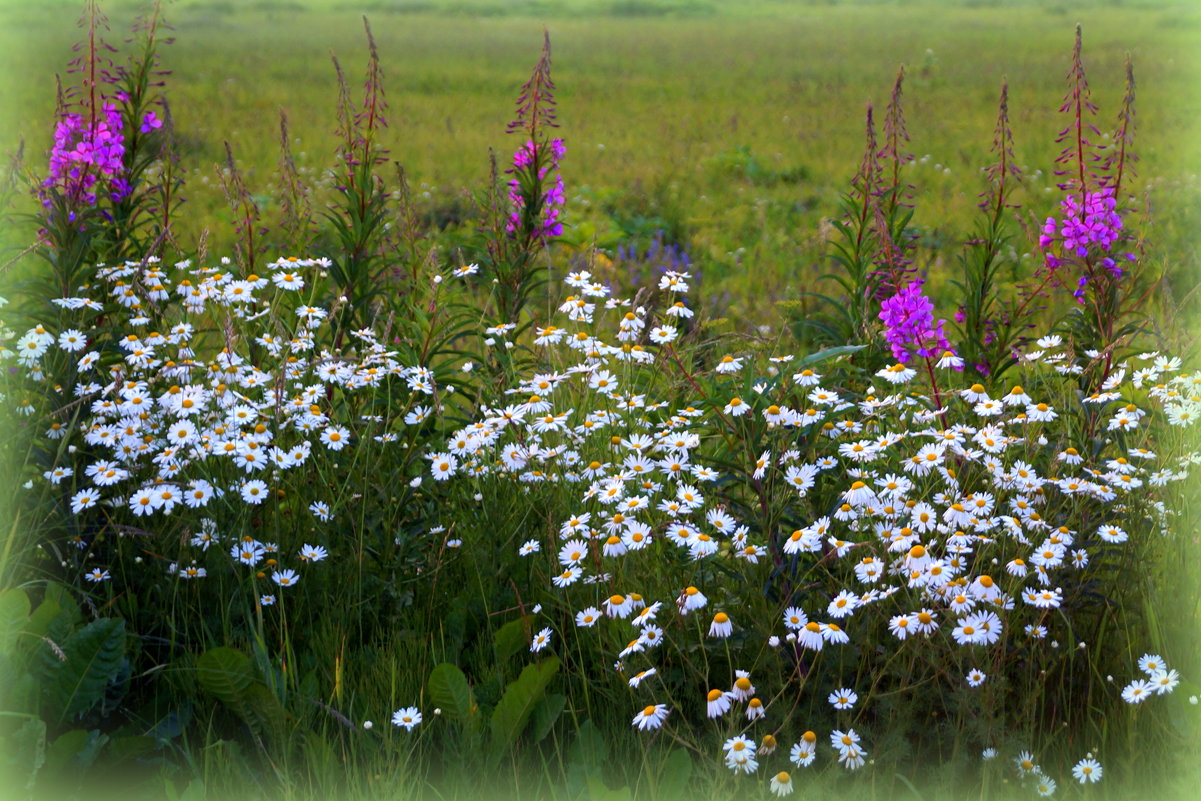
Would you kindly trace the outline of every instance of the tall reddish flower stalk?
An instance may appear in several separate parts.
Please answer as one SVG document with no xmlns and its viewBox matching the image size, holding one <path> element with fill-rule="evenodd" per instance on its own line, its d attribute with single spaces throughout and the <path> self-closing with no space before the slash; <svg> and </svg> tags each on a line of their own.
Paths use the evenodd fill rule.
<svg viewBox="0 0 1201 801">
<path fill-rule="evenodd" d="M 561 211 L 565 198 L 562 177 L 556 171 L 566 151 L 562 138 L 550 138 L 547 129 L 557 128 L 553 81 L 551 77 L 551 54 L 549 34 L 544 32 L 544 44 L 540 58 L 530 78 L 522 87 L 514 120 L 507 125 L 506 132 L 523 135 L 527 141 L 514 153 L 508 186 L 509 211 L 506 231 L 523 247 L 528 248 L 543 244 L 562 233 Z"/>
</svg>

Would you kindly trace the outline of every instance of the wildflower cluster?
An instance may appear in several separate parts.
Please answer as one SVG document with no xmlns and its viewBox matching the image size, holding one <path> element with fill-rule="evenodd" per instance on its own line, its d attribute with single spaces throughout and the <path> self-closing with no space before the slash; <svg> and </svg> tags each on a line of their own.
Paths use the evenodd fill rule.
<svg viewBox="0 0 1201 801">
<path fill-rule="evenodd" d="M 1095 192 L 1085 192 L 1083 205 L 1075 195 L 1067 195 L 1061 203 L 1062 221 L 1052 217 L 1047 218 L 1039 238 L 1039 246 L 1044 250 L 1047 267 L 1053 272 L 1065 266 L 1076 265 L 1081 269 L 1072 295 L 1081 303 L 1089 281 L 1093 261 L 1115 279 L 1123 276 L 1123 269 L 1110 253 L 1122 235 L 1123 219 L 1116 209 L 1117 203 L 1112 188 L 1105 188 Z M 1133 254 L 1126 254 L 1125 259 L 1134 260 Z"/>
<path fill-rule="evenodd" d="M 1128 703 L 1134 705 L 1142 703 L 1153 695 L 1163 695 L 1171 693 L 1179 684 L 1181 678 L 1179 672 L 1169 668 L 1164 659 L 1158 655 L 1146 654 L 1138 661 L 1138 667 L 1145 674 L 1146 679 L 1134 679 L 1122 690 L 1122 698 Z"/>
<path fill-rule="evenodd" d="M 138 523 L 139 530 L 186 511 L 193 515 L 180 559 L 202 556 L 213 544 L 227 546 L 232 562 L 258 570 L 265 559 L 276 586 L 292 587 L 300 576 L 279 564 L 280 545 L 235 533 L 252 508 L 284 499 L 287 474 L 308 471 L 316 451 L 336 456 L 354 445 L 359 432 L 374 431 L 371 440 L 383 448 L 398 439 L 381 418 L 349 414 L 353 395 L 384 390 L 391 381 L 401 381 L 414 398 L 433 396 L 436 383 L 427 368 L 403 365 L 371 329 L 355 331 L 353 344 L 337 350 L 321 346 L 329 310 L 306 303 L 329 263 L 322 259 L 282 258 L 266 265 L 265 274 L 238 276 L 226 259 L 220 267 L 194 266 L 187 260 L 168 267 L 150 257 L 143 262 L 96 266 L 95 279 L 76 296 L 56 299 L 53 303 L 75 316 L 74 326 L 55 332 L 39 324 L 18 339 L 13 355 L 35 385 L 64 370 L 74 377 L 70 403 L 43 389 L 52 405 L 46 437 L 61 441 L 62 459 L 44 474 L 48 483 L 69 489 L 70 513 Z M 305 496 L 307 510 L 321 523 L 334 518 L 339 503 L 336 486 L 324 497 Z M 208 571 L 171 560 L 166 571 L 182 579 L 203 578 Z M 298 551 L 298 560 L 311 564 L 326 558 L 326 548 L 305 543 Z M 213 315 L 227 319 L 224 337 L 205 336 L 204 325 Z M 73 539 L 82 553 L 92 547 L 91 538 L 77 534 Z M 429 410 L 416 405 L 406 418 L 415 423 Z M 110 577 L 96 567 L 84 576 L 94 581 Z M 66 368 L 47 367 L 49 359 L 69 359 Z M 103 318 L 121 320 L 117 328 L 97 326 Z M 37 412 L 32 403 L 22 408 L 27 415 Z M 203 514 L 226 520 L 224 527 Z"/>
<path fill-rule="evenodd" d="M 920 279 L 910 282 L 884 301 L 879 316 L 886 328 L 885 335 L 894 356 L 900 363 L 906 363 L 915 355 L 925 358 L 935 357 L 949 350 L 950 346 L 943 331 L 946 320 L 933 321 L 933 303 L 922 293 Z"/>
<path fill-rule="evenodd" d="M 1158 453 L 1157 440 L 1168 427 L 1191 424 L 1201 406 L 1201 374 L 1182 374 L 1179 360 L 1149 352 L 1123 362 L 1101 391 L 1082 401 L 1108 418 L 1112 441 L 1094 458 L 1064 418 L 1063 390 L 1084 367 L 1059 336 L 1043 337 L 1020 365 L 1036 395 L 1017 385 L 995 395 L 978 383 L 935 401 L 908 385 L 916 373 L 901 363 L 880 371 L 886 390 L 841 371 L 825 377 L 810 367 L 754 386 L 751 397 L 731 394 L 742 383 L 743 357 L 723 356 L 707 376 L 692 374 L 676 346 L 675 319 L 687 315 L 688 274 L 669 272 L 661 279 L 664 312 L 632 305 L 580 272 L 566 279 L 574 294 L 559 307 L 566 321 L 537 328 L 535 342 L 559 368 L 534 374 L 508 391 L 518 398 L 453 434 L 448 453 L 431 455 L 433 478 L 506 483 L 579 485 L 578 504 L 555 531 L 521 546 L 523 557 L 546 553 L 548 590 L 584 636 L 615 642 L 616 667 L 636 696 L 635 729 L 663 727 L 673 709 L 720 723 L 737 713 L 744 729 L 765 728 L 772 741 L 799 723 L 782 697 L 815 692 L 824 680 L 809 668 L 826 651 L 857 643 L 864 654 L 876 653 L 875 631 L 896 641 L 880 653 L 926 652 L 934 662 L 966 664 L 958 682 L 983 693 L 1019 654 L 1055 653 L 1058 637 L 1070 637 L 1063 615 L 1088 617 L 1088 588 L 1155 531 L 1170 531 L 1170 511 L 1154 492 L 1186 477 L 1195 453 Z M 736 634 L 748 668 L 765 645 L 779 673 L 734 669 L 729 686 L 701 686 L 694 698 L 671 698 L 660 669 L 706 640 L 730 643 Z M 916 283 L 903 293 L 913 314 L 896 320 L 910 347 L 937 335 Z M 870 708 L 882 685 L 834 685 L 827 700 L 835 716 Z M 862 732 L 842 726 L 829 734 L 837 761 L 851 771 L 867 764 Z M 724 747 L 724 764 L 736 774 L 755 773 L 765 752 L 742 734 Z M 780 598 L 774 617 L 739 615 L 739 587 L 766 585 Z M 673 373 L 685 380 L 686 398 L 657 399 L 645 392 Z M 811 764 L 818 750 L 808 732 L 793 749 L 796 766 Z M 792 357 L 772 357 L 777 373 Z M 666 568 L 673 586 L 652 577 Z M 547 628 L 535 648 L 549 647 Z M 776 777 L 773 791 L 791 785 Z M 859 675 L 880 675 L 873 664 Z"/>
<path fill-rule="evenodd" d="M 565 198 L 562 176 L 557 171 L 566 149 L 562 139 L 554 138 L 547 145 L 528 141 L 513 154 L 512 176 L 508 182 L 509 217 L 506 229 L 510 234 L 518 232 L 526 222 L 526 216 L 533 216 L 529 222 L 531 239 L 543 242 L 562 235 L 563 227 L 560 217 Z M 548 176 L 554 171 L 554 184 L 547 186 Z"/>
<path fill-rule="evenodd" d="M 44 189 L 57 188 L 76 205 L 97 203 L 98 183 L 115 203 L 128 194 L 130 188 L 124 176 L 125 139 L 121 113 L 113 103 L 106 103 L 93 120 L 86 121 L 80 113 L 66 113 L 56 124 L 50 157 L 48 174 L 43 183 Z M 48 206 L 48 198 L 42 201 Z"/>
</svg>

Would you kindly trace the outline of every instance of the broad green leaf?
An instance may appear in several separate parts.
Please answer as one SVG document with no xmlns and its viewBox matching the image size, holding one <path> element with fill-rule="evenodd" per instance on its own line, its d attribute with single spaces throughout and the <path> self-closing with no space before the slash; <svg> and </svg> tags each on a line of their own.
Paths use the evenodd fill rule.
<svg viewBox="0 0 1201 801">
<path fill-rule="evenodd" d="M 552 656 L 542 662 L 526 666 L 516 680 L 508 684 L 504 693 L 493 712 L 491 722 L 493 749 L 499 750 L 513 745 L 525 727 L 536 703 L 543 697 L 546 687 L 558 671 L 560 663 L 558 657 Z"/>
<path fill-rule="evenodd" d="M 67 659 L 62 660 L 47 644 L 43 650 L 42 667 L 44 678 L 44 692 L 60 723 L 84 714 L 92 709 L 103 697 L 106 687 L 117 675 L 122 665 L 125 649 L 125 621 L 117 617 L 97 620 L 74 632 L 60 645 Z"/>
<path fill-rule="evenodd" d="M 140 735 L 114 738 L 106 751 L 104 761 L 106 767 L 117 765 L 125 761 L 130 760 L 154 750 L 159 747 L 160 742 L 152 737 Z"/>
<path fill-rule="evenodd" d="M 51 618 L 55 619 L 62 617 L 69 626 L 73 627 L 82 621 L 82 615 L 78 604 L 71 595 L 69 590 L 66 586 L 55 583 L 47 583 L 42 606 L 52 602 L 56 605 L 58 610 Z M 38 617 L 38 612 L 35 612 L 34 617 Z"/>
<path fill-rule="evenodd" d="M 568 752 L 568 764 L 573 767 L 577 767 L 586 772 L 592 772 L 599 769 L 608 759 L 608 746 L 604 737 L 591 720 L 585 720 L 577 729 L 576 737 Z M 572 772 L 569 766 L 569 773 Z"/>
<path fill-rule="evenodd" d="M 444 716 L 458 722 L 466 722 L 473 713 L 473 703 L 472 694 L 465 675 L 457 666 L 449 663 L 441 663 L 431 671 L 427 688 L 431 702 L 437 707 L 441 708 Z"/>
<path fill-rule="evenodd" d="M 255 679 L 253 667 L 248 656 L 237 650 L 229 647 L 219 647 L 206 651 L 197 661 L 197 678 L 202 689 L 229 706 L 238 709 L 248 689 Z"/>
<path fill-rule="evenodd" d="M 536 705 L 533 711 L 532 718 L 531 742 L 538 743 L 548 735 L 561 714 L 566 705 L 567 698 L 560 694 L 550 694 L 543 697 Z"/>
<path fill-rule="evenodd" d="M 527 633 L 531 619 L 527 616 L 507 623 L 497 630 L 493 638 L 497 663 L 504 663 L 510 658 L 528 647 L 529 642 Z"/>
<path fill-rule="evenodd" d="M 39 709 L 39 688 L 37 678 L 23 667 L 16 665 L 8 655 L 0 653 L 0 710 L 9 713 L 21 713 L 36 714 Z"/>
<path fill-rule="evenodd" d="M 29 618 L 25 630 L 29 634 L 39 638 L 46 635 L 55 620 L 64 615 L 64 611 L 58 600 L 48 596 L 38 605 Z"/>
<path fill-rule="evenodd" d="M 66 772 L 82 771 L 92 764 L 108 741 L 108 737 L 97 730 L 73 729 L 61 735 L 46 749 L 44 772 L 56 777 Z"/>
<path fill-rule="evenodd" d="M 15 786 L 20 780 L 24 790 L 32 790 L 36 783 L 37 776 L 45 761 L 46 751 L 46 726 L 44 721 L 35 718 L 27 720 L 18 728 L 4 738 L 4 747 L 0 762 L 5 768 L 3 775 L 9 787 Z"/>
<path fill-rule="evenodd" d="M 674 801 L 684 798 L 687 784 L 692 772 L 692 764 L 690 756 L 686 750 L 678 748 L 672 750 L 663 762 L 658 784 L 658 791 L 657 796 L 660 801 Z"/>
<path fill-rule="evenodd" d="M 243 693 L 240 705 L 232 708 L 247 722 L 251 729 L 260 734 L 276 738 L 283 736 L 287 723 L 287 713 L 276 697 L 265 684 L 255 681 L 249 685 Z"/>
<path fill-rule="evenodd" d="M 0 594 L 0 654 L 10 654 L 14 647 L 20 634 L 28 624 L 31 608 L 29 599 L 25 592 L 17 587 Z"/>
<path fill-rule="evenodd" d="M 180 736 L 183 732 L 191 719 L 191 706 L 186 703 L 178 709 L 170 711 L 159 720 L 146 734 L 158 741 L 164 743 Z"/>
<path fill-rule="evenodd" d="M 589 776 L 587 783 L 589 801 L 633 801 L 633 796 L 629 788 L 625 786 L 617 790 L 609 789 L 599 776 Z"/>
</svg>

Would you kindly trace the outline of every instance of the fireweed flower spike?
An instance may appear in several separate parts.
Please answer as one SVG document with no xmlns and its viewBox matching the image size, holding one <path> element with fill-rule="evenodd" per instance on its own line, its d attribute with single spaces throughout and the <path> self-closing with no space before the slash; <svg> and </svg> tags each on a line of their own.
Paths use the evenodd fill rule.
<svg viewBox="0 0 1201 801">
<path fill-rule="evenodd" d="M 915 355 L 931 359 L 951 350 L 943 330 L 946 320 L 935 321 L 933 317 L 933 304 L 921 291 L 922 281 L 912 281 L 883 303 L 879 318 L 886 326 L 886 338 L 896 359 L 901 363 L 906 363 Z"/>
<path fill-rule="evenodd" d="M 1076 195 L 1067 195 L 1061 203 L 1062 221 L 1048 216 L 1039 239 L 1039 246 L 1044 251 L 1047 268 L 1053 272 L 1081 261 L 1080 274 L 1074 281 L 1073 297 L 1079 302 L 1083 302 L 1085 290 L 1096 271 L 1091 265 L 1092 261 L 1115 279 L 1120 278 L 1124 272 L 1122 266 L 1109 254 L 1123 233 L 1123 220 L 1117 209 L 1117 202 L 1111 187 L 1095 192 L 1085 193 L 1083 205 Z M 1125 254 L 1124 259 L 1133 260 L 1133 254 Z"/>
<path fill-rule="evenodd" d="M 557 170 L 566 150 L 562 138 L 548 139 L 545 129 L 557 127 L 553 93 L 555 88 L 551 75 L 550 41 L 548 32 L 544 37 L 542 54 L 529 80 L 523 86 L 518 100 L 516 118 L 507 126 L 506 133 L 523 133 L 527 140 L 514 154 L 508 182 L 509 212 L 505 231 L 520 242 L 535 245 L 561 235 L 563 230 L 560 216 L 565 200 L 563 180 Z"/>
<path fill-rule="evenodd" d="M 56 125 L 49 163 L 49 173 L 43 184 L 44 189 L 59 188 L 74 204 L 93 205 L 97 202 L 97 191 L 106 184 L 113 200 L 119 200 L 129 193 L 129 186 L 123 177 L 125 148 L 125 139 L 121 114 L 115 105 L 107 102 L 95 118 L 88 123 L 81 114 L 66 112 Z M 44 197 L 43 204 L 48 206 L 50 201 Z"/>
</svg>

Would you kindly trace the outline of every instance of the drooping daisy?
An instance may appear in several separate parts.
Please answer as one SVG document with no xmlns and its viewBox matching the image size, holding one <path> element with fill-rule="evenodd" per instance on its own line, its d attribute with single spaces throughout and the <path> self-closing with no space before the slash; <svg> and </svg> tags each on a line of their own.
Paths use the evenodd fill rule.
<svg viewBox="0 0 1201 801">
<path fill-rule="evenodd" d="M 659 729 L 670 712 L 665 704 L 656 704 L 647 706 L 633 718 L 632 725 L 642 731 Z"/>
<path fill-rule="evenodd" d="M 645 670 L 641 671 L 630 678 L 628 682 L 629 686 L 633 688 L 638 688 L 643 680 L 657 674 L 657 669 L 653 667 Z"/>
<path fill-rule="evenodd" d="M 817 737 L 814 731 L 806 731 L 802 736 L 801 740 L 793 746 L 790 752 L 790 760 L 799 767 L 807 767 L 811 765 L 815 759 L 816 755 L 816 741 Z"/>
<path fill-rule="evenodd" d="M 792 793 L 794 790 L 792 779 L 789 773 L 785 771 L 780 771 L 771 778 L 770 783 L 770 789 L 772 793 L 780 797 L 786 796 Z"/>
<path fill-rule="evenodd" d="M 748 703 L 745 714 L 748 721 L 752 721 L 765 717 L 766 711 L 763 703 L 758 697 L 752 697 Z"/>
<path fill-rule="evenodd" d="M 549 645 L 553 631 L 549 628 L 544 628 L 533 637 L 530 647 L 530 652 L 535 653 L 544 649 Z"/>
<path fill-rule="evenodd" d="M 288 569 L 284 570 L 278 570 L 272 573 L 272 580 L 281 587 L 289 587 L 295 585 L 299 580 L 299 575 L 293 570 Z"/>
<path fill-rule="evenodd" d="M 723 638 L 729 637 L 732 632 L 732 623 L 728 615 L 723 612 L 718 612 L 714 616 L 708 633 L 710 637 Z"/>
<path fill-rule="evenodd" d="M 325 559 L 328 555 L 327 550 L 321 546 L 313 546 L 306 543 L 300 550 L 298 555 L 301 560 L 308 562 L 316 562 Z"/>
<path fill-rule="evenodd" d="M 683 613 L 694 611 L 704 607 L 707 603 L 707 598 L 694 586 L 690 586 L 685 588 L 681 595 L 677 600 L 677 604 Z"/>
<path fill-rule="evenodd" d="M 633 603 L 628 596 L 620 594 L 615 594 L 605 601 L 605 611 L 608 616 L 612 618 L 627 618 L 633 611 Z"/>
<path fill-rule="evenodd" d="M 711 689 L 706 697 L 706 713 L 708 718 L 716 718 L 730 710 L 732 694 L 728 693 L 719 689 Z"/>
</svg>

